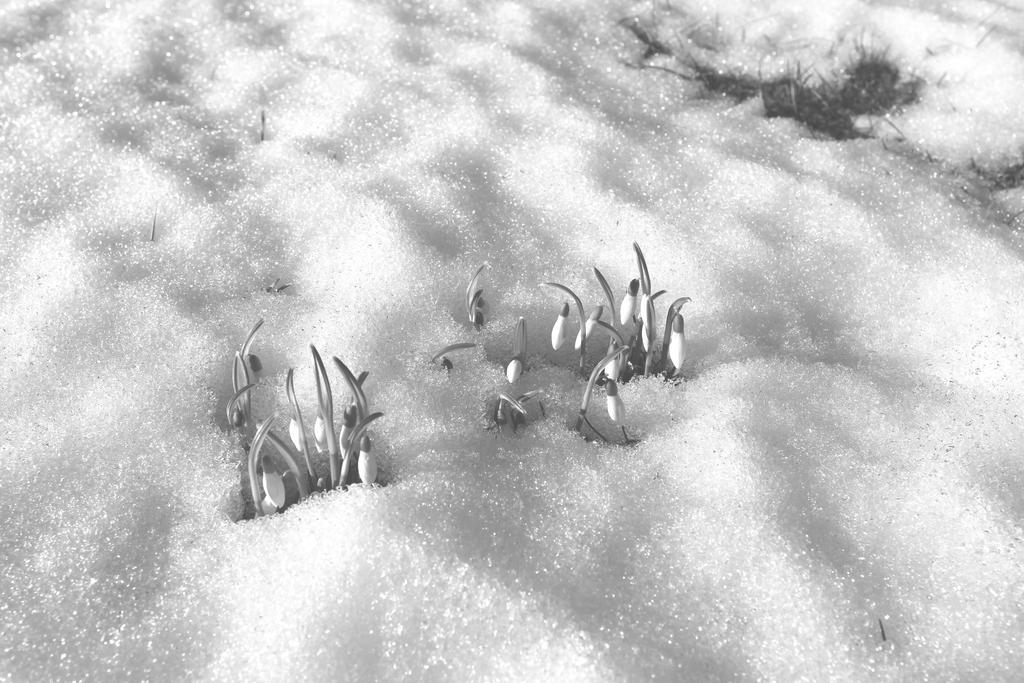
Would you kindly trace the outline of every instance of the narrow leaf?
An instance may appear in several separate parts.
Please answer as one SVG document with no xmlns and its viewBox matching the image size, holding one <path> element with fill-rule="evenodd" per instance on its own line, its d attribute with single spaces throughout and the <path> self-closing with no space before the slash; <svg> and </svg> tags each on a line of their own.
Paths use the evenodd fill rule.
<svg viewBox="0 0 1024 683">
<path fill-rule="evenodd" d="M 607 281 L 601 272 L 597 267 L 593 268 L 594 273 L 602 288 L 609 303 L 611 312 L 611 320 L 614 321 L 618 319 L 618 314 L 616 308 L 616 304 L 613 292 Z"/>
<path fill-rule="evenodd" d="M 476 298 L 472 295 L 477 289 L 479 278 L 486 265 L 481 265 L 471 278 L 467 287 L 465 297 L 467 312 L 470 322 L 473 322 L 473 304 Z"/>
<path fill-rule="evenodd" d="M 636 254 L 641 283 L 642 291 L 645 294 L 651 295 L 651 281 L 645 257 L 640 247 L 637 242 L 633 242 L 633 247 Z"/>
<path fill-rule="evenodd" d="M 452 351 L 476 347 L 476 343 L 455 343 L 444 347 L 438 351 L 432 356 L 431 361 L 432 363 L 437 361 L 440 357 Z"/>
<path fill-rule="evenodd" d="M 361 418 L 366 415 L 368 406 L 367 399 L 359 382 L 345 363 L 335 356 L 331 358 L 340 371 L 354 398 L 356 403 L 358 417 Z"/>
</svg>

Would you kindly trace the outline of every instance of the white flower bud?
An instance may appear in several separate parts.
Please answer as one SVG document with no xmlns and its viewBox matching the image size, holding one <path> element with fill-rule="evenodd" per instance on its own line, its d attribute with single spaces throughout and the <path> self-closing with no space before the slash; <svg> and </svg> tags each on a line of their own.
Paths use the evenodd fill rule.
<svg viewBox="0 0 1024 683">
<path fill-rule="evenodd" d="M 303 452 L 304 436 L 302 428 L 298 421 L 296 419 L 292 418 L 289 425 L 289 436 L 295 448 L 299 453 Z"/>
<path fill-rule="evenodd" d="M 621 325 L 625 326 L 631 321 L 636 312 L 637 297 L 637 293 L 639 289 L 639 279 L 633 279 L 630 283 L 627 292 L 624 296 L 621 303 L 619 321 Z"/>
<path fill-rule="evenodd" d="M 673 319 L 668 353 L 669 358 L 676 370 L 681 369 L 686 356 L 686 350 L 684 332 L 684 325 L 682 315 L 677 313 L 674 319 Z"/>
<path fill-rule="evenodd" d="M 568 303 L 564 303 L 560 312 L 553 326 L 551 334 L 551 340 L 552 348 L 556 350 L 560 348 L 564 343 L 566 339 L 566 329 L 569 312 L 569 308 Z"/>
<path fill-rule="evenodd" d="M 520 378 L 523 368 L 522 360 L 515 358 L 509 362 L 506 371 L 507 380 L 511 383 L 515 383 Z"/>
<path fill-rule="evenodd" d="M 278 511 L 278 507 L 272 502 L 269 496 L 265 496 L 259 503 L 260 508 L 263 514 L 268 515 L 274 514 Z"/>
<path fill-rule="evenodd" d="M 593 309 L 576 337 L 575 349 L 580 350 L 584 338 L 589 338 L 593 332 L 595 326 L 603 313 L 603 306 L 600 305 Z"/>
<path fill-rule="evenodd" d="M 314 438 L 317 449 L 321 451 L 326 451 L 328 447 L 326 436 L 326 426 L 322 415 L 318 414 L 314 423 Z"/>
<path fill-rule="evenodd" d="M 377 465 L 376 458 L 371 449 L 371 443 L 369 437 L 364 435 L 361 440 L 357 467 L 360 480 L 365 484 L 372 484 L 376 482 L 377 474 Z"/>
<path fill-rule="evenodd" d="M 613 380 L 609 380 L 606 385 L 607 407 L 609 416 L 614 422 L 619 423 L 623 422 L 625 418 L 625 407 L 621 398 L 618 394 L 617 383 Z"/>
<path fill-rule="evenodd" d="M 643 324 L 642 339 L 643 348 L 645 352 L 650 350 L 651 342 L 653 338 L 654 331 L 653 326 L 653 308 L 649 295 L 643 294 L 640 300 L 640 309 L 641 319 Z"/>
<path fill-rule="evenodd" d="M 349 445 L 348 441 L 357 423 L 357 411 L 355 405 L 349 405 L 345 410 L 343 416 L 343 424 L 340 432 L 339 441 L 340 448 L 343 450 L 349 450 Z"/>
<path fill-rule="evenodd" d="M 262 460 L 262 484 L 266 494 L 266 498 L 278 509 L 285 507 L 287 494 L 283 478 L 269 458 L 265 456 Z"/>
<path fill-rule="evenodd" d="M 609 380 L 617 380 L 622 370 L 622 355 L 618 354 L 604 368 L 603 372 Z"/>
<path fill-rule="evenodd" d="M 585 329 L 585 334 L 588 339 L 591 336 L 594 328 L 603 314 L 603 306 L 599 305 L 591 312 L 586 322 Z"/>
</svg>

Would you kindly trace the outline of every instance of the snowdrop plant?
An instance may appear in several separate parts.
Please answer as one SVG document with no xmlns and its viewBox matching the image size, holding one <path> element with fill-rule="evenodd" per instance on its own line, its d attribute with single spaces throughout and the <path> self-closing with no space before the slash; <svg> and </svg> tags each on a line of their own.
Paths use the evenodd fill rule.
<svg viewBox="0 0 1024 683">
<path fill-rule="evenodd" d="M 588 416 L 588 412 L 599 376 L 613 359 L 628 350 L 628 346 L 621 344 L 617 344 L 612 349 L 593 369 L 583 394 L 574 430 L 581 432 L 585 425 L 604 442 L 610 443 L 609 439 L 602 434 L 591 422 Z M 606 393 L 608 413 L 613 422 L 620 425 L 626 443 L 633 443 L 636 441 L 629 437 L 622 422 L 625 418 L 625 405 L 618 393 L 616 380 L 607 380 L 606 385 Z"/>
<path fill-rule="evenodd" d="M 246 458 L 250 492 L 256 516 L 277 513 L 319 491 L 326 491 L 356 483 L 375 484 L 377 476 L 377 462 L 367 430 L 372 423 L 384 415 L 380 412 L 370 413 L 363 385 L 369 373 L 363 372 L 357 378 L 340 358 L 332 358 L 350 393 L 349 401 L 342 411 L 342 426 L 339 432 L 335 427 L 335 403 L 325 364 L 316 347 L 311 344 L 317 395 L 317 408 L 314 422 L 312 448 L 306 431 L 302 411 L 294 389 L 294 369 L 289 369 L 284 383 L 292 413 L 287 427 L 288 442 L 272 431 L 277 416 L 272 415 L 257 425 Z M 247 361 L 253 336 L 263 320 L 254 327 L 240 351 L 235 354 L 232 370 L 234 394 L 227 404 L 227 412 L 231 426 L 243 429 L 253 421 L 249 391 L 255 386 L 251 364 Z M 315 463 L 328 462 L 328 473 L 318 477 Z"/>
<path fill-rule="evenodd" d="M 252 424 L 251 398 L 248 393 L 255 385 L 254 378 L 256 373 L 263 369 L 261 363 L 256 355 L 251 353 L 251 347 L 257 332 L 263 324 L 264 320 L 260 318 L 250 330 L 240 349 L 234 356 L 232 370 L 232 385 L 233 395 L 227 404 L 226 411 L 229 425 L 240 430 L 244 430 Z"/>
<path fill-rule="evenodd" d="M 678 374 L 685 359 L 685 345 L 683 320 L 680 310 L 684 304 L 692 300 L 688 297 L 680 297 L 670 305 L 667 313 L 660 355 L 655 345 L 655 323 L 656 317 L 655 300 L 667 291 L 652 292 L 650 273 L 643 253 L 639 245 L 635 241 L 633 245 L 640 277 L 631 282 L 625 300 L 640 291 L 637 315 L 632 316 L 643 351 L 644 376 L 667 371 L 667 367 L 670 362 L 673 367 L 672 376 Z"/>
<path fill-rule="evenodd" d="M 516 396 L 501 391 L 495 400 L 491 402 L 487 412 L 489 423 L 486 429 L 500 431 L 505 424 L 510 424 L 513 432 L 517 432 L 518 428 L 526 423 L 528 416 L 528 403 L 535 399 L 542 417 L 546 415 L 543 403 L 540 400 L 541 390 L 532 390 Z"/>
</svg>

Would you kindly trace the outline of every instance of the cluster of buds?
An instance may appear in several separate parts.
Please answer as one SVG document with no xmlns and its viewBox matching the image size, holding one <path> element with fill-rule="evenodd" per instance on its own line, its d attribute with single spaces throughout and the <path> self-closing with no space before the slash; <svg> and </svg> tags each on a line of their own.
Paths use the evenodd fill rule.
<svg viewBox="0 0 1024 683">
<path fill-rule="evenodd" d="M 351 393 L 351 400 L 342 412 L 342 428 L 336 431 L 334 420 L 334 401 L 325 366 L 317 349 L 312 345 L 318 404 L 312 431 L 313 447 L 309 442 L 294 388 L 294 369 L 289 369 L 285 383 L 292 414 L 288 427 L 288 442 L 272 431 L 275 415 L 257 424 L 248 452 L 247 463 L 250 491 L 257 516 L 278 512 L 318 491 L 324 491 L 356 483 L 375 484 L 377 477 L 377 461 L 367 429 L 371 423 L 383 416 L 380 412 L 370 413 L 363 385 L 369 373 L 363 372 L 357 378 L 338 357 L 332 358 Z M 227 407 L 228 418 L 231 425 L 243 431 L 253 423 L 249 392 L 255 385 L 251 380 L 257 368 L 249 351 L 254 335 L 262 320 L 253 329 L 234 361 L 232 376 L 235 393 Z M 314 461 L 324 460 L 329 461 L 329 474 L 317 476 Z M 272 454 L 263 452 L 266 444 L 273 447 Z M 300 454 L 304 467 L 298 464 Z"/>
<path fill-rule="evenodd" d="M 640 277 L 632 279 L 618 304 L 611 288 L 600 270 L 595 267 L 593 271 L 607 299 L 607 310 L 604 304 L 594 307 L 587 316 L 582 301 L 568 286 L 554 282 L 543 283 L 569 296 L 576 305 L 579 326 L 574 347 L 579 353 L 579 371 L 586 377 L 586 354 L 588 342 L 599 329 L 608 333 L 607 354 L 592 371 L 576 428 L 585 424 L 601 436 L 586 417 L 586 409 L 599 374 L 604 374 L 609 417 L 619 425 L 624 420 L 625 408 L 618 391 L 618 382 L 627 379 L 641 370 L 645 376 L 664 371 L 672 377 L 680 372 L 686 357 L 683 317 L 680 312 L 682 305 L 691 300 L 687 297 L 678 298 L 670 307 L 667 315 L 661 353 L 657 352 L 655 330 L 656 311 L 655 302 L 665 291 L 653 292 L 646 260 L 638 244 L 633 243 Z M 568 301 L 563 303 L 551 331 L 552 349 L 557 350 L 567 341 L 570 307 Z M 609 323 L 602 319 L 606 311 L 611 314 Z"/>
</svg>

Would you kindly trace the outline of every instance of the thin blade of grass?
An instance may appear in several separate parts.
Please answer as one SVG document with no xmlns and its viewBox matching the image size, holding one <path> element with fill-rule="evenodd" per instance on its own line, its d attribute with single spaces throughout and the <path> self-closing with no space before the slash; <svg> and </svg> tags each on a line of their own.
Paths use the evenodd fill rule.
<svg viewBox="0 0 1024 683">
<path fill-rule="evenodd" d="M 243 359 L 248 357 L 255 335 L 264 323 L 264 319 L 260 318 L 253 326 L 247 336 L 245 341 L 242 346 L 241 353 Z"/>
<path fill-rule="evenodd" d="M 327 439 L 329 459 L 332 481 L 336 479 L 339 470 L 341 453 L 334 427 L 333 400 L 329 380 L 321 356 L 315 347 L 311 343 L 310 347 L 314 358 L 318 396 Z"/>
<path fill-rule="evenodd" d="M 614 295 L 606 279 L 597 267 L 593 267 L 594 273 L 605 294 L 610 306 L 611 314 L 611 319 L 614 321 L 618 320 L 618 315 Z"/>
<path fill-rule="evenodd" d="M 517 322 L 513 340 L 513 352 L 512 357 L 521 361 L 525 361 L 526 341 L 526 325 L 525 318 L 520 317 Z"/>
<path fill-rule="evenodd" d="M 499 394 L 499 399 L 507 404 L 519 413 L 524 416 L 526 415 L 526 409 L 520 401 L 503 392 Z"/>
<path fill-rule="evenodd" d="M 308 445 L 300 408 L 294 390 L 294 368 L 289 368 L 286 380 L 286 392 L 290 403 L 293 409 L 293 417 L 298 424 L 302 433 L 302 452 L 310 479 L 315 481 L 315 474 L 311 462 Z"/>
<path fill-rule="evenodd" d="M 596 325 L 604 329 L 621 345 L 625 345 L 626 342 L 622 334 L 611 325 L 601 320 L 595 320 Z"/>
<path fill-rule="evenodd" d="M 368 406 L 367 400 L 360 383 L 345 363 L 335 355 L 332 359 L 342 375 L 352 394 L 355 399 L 357 410 L 357 416 L 361 419 L 366 415 Z"/>
<path fill-rule="evenodd" d="M 633 247 L 636 254 L 642 289 L 643 294 L 651 295 L 651 281 L 645 257 L 638 243 L 633 241 Z"/>
<path fill-rule="evenodd" d="M 467 314 L 470 322 L 473 323 L 473 304 L 480 294 L 478 293 L 476 297 L 472 294 L 477 290 L 479 278 L 486 265 L 481 265 L 472 276 L 466 289 L 465 299 Z"/>
<path fill-rule="evenodd" d="M 310 482 L 306 475 L 300 472 L 297 463 L 289 446 L 279 437 L 275 434 L 268 431 L 266 438 L 276 449 L 295 478 L 299 489 L 300 500 L 304 499 L 310 495 Z"/>
<path fill-rule="evenodd" d="M 226 408 L 226 413 L 229 425 L 232 425 L 232 411 L 236 403 L 242 396 L 244 394 L 257 385 L 255 384 L 249 384 L 236 391 L 235 393 L 227 403 Z"/>
<path fill-rule="evenodd" d="M 452 351 L 476 347 L 476 343 L 455 343 L 444 347 L 438 351 L 432 356 L 431 361 L 432 363 L 437 361 L 440 357 Z"/>
<path fill-rule="evenodd" d="M 274 418 L 272 415 L 262 422 L 258 427 L 250 448 L 247 459 L 248 470 L 250 482 L 250 489 L 256 516 L 263 516 L 262 503 L 262 497 L 260 494 L 260 486 L 257 477 L 257 469 L 258 457 L 263 445 L 265 439 L 272 425 Z"/>
</svg>

